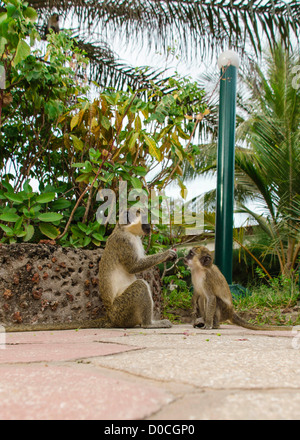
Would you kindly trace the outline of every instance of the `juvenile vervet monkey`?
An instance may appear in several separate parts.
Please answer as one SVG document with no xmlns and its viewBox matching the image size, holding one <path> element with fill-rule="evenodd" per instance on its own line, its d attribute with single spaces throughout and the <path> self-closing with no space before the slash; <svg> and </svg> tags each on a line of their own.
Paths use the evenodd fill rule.
<svg viewBox="0 0 300 440">
<path fill-rule="evenodd" d="M 193 309 L 192 313 L 193 321 L 193 326 L 205 329 L 218 328 L 220 323 L 228 320 L 234 324 L 248 329 L 257 330 L 289 330 L 293 327 L 279 326 L 262 326 L 249 323 L 236 314 L 233 308 L 232 297 L 229 286 L 225 278 L 216 265 L 213 264 L 212 256 L 209 250 L 203 246 L 198 246 L 191 249 L 184 261 L 191 269 L 192 282 L 194 287 L 194 291 L 192 301 Z"/>
<path fill-rule="evenodd" d="M 141 240 L 141 236 L 150 233 L 150 225 L 142 222 L 142 215 L 138 213 L 132 220 L 127 214 L 127 224 L 123 225 L 118 223 L 108 240 L 99 264 L 99 288 L 101 298 L 106 308 L 107 313 L 106 317 L 111 327 L 123 327 L 128 328 L 138 326 L 145 328 L 169 328 L 172 326 L 169 320 L 153 321 L 153 303 L 149 285 L 145 280 L 137 279 L 136 274 L 146 270 L 158 264 L 176 259 L 177 255 L 175 251 L 171 249 L 154 255 L 146 256 Z"/>
<path fill-rule="evenodd" d="M 60 31 L 59 24 L 59 15 L 56 13 L 55 13 L 50 16 L 46 25 L 45 32 L 45 38 L 47 34 L 49 34 L 50 29 L 51 29 L 56 33 L 58 33 Z"/>
</svg>

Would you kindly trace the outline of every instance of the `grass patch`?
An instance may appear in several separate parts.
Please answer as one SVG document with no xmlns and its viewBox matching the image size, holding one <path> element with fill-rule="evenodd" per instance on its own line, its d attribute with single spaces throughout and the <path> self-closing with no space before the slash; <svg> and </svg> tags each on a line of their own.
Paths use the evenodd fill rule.
<svg viewBox="0 0 300 440">
<path fill-rule="evenodd" d="M 164 287 L 162 296 L 163 298 L 163 317 L 168 318 L 171 322 L 178 323 L 182 323 L 182 316 L 185 311 L 189 311 L 188 315 L 191 311 L 192 303 L 191 305 L 192 295 L 192 290 L 187 288 L 183 289 L 179 289 L 177 288 L 173 290 L 169 291 Z"/>
<path fill-rule="evenodd" d="M 261 324 L 284 325 L 300 325 L 300 307 L 296 306 L 299 299 L 299 290 L 298 286 L 293 280 L 283 277 L 279 277 L 273 279 L 266 284 L 262 284 L 248 287 L 252 295 L 238 298 L 234 298 L 234 308 L 242 317 L 250 322 Z"/>
</svg>

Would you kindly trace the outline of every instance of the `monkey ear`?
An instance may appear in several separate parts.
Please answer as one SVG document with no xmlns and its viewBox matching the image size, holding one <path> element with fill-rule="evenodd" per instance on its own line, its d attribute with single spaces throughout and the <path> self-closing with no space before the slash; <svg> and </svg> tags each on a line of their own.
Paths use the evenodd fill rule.
<svg viewBox="0 0 300 440">
<path fill-rule="evenodd" d="M 211 265 L 212 261 L 212 257 L 209 255 L 207 254 L 205 255 L 200 258 L 200 263 L 201 261 L 202 266 L 207 267 Z"/>
</svg>

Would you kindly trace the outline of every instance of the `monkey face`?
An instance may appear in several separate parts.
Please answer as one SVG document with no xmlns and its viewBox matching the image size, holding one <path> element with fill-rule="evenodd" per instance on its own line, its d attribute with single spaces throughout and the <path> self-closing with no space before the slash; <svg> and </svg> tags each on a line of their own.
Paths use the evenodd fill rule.
<svg viewBox="0 0 300 440">
<path fill-rule="evenodd" d="M 210 267 L 212 264 L 212 256 L 210 252 L 206 247 L 202 246 L 199 246 L 192 248 L 188 254 L 184 259 L 184 261 L 188 266 L 192 268 L 197 267 Z"/>
<path fill-rule="evenodd" d="M 151 229 L 150 224 L 146 223 L 146 219 L 144 215 L 139 211 L 137 211 L 133 217 L 133 219 L 131 214 L 128 210 L 127 215 L 127 224 L 125 227 L 127 231 L 132 233 L 132 234 L 141 236 L 143 235 L 147 235 L 149 234 Z"/>
<path fill-rule="evenodd" d="M 146 223 L 143 223 L 142 225 L 142 229 L 145 235 L 149 235 L 150 233 L 151 228 L 150 224 Z"/>
</svg>

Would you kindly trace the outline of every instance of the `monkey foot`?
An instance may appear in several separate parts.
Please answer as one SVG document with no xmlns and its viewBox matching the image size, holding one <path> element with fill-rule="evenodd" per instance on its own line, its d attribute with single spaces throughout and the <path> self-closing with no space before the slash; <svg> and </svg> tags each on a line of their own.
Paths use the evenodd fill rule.
<svg viewBox="0 0 300 440">
<path fill-rule="evenodd" d="M 203 318 L 201 317 L 202 318 L 197 318 L 195 321 L 193 326 L 195 327 L 193 328 L 201 328 L 205 327 L 205 324 Z"/>
<path fill-rule="evenodd" d="M 142 325 L 142 328 L 170 328 L 172 327 L 172 323 L 167 319 L 162 319 L 164 320 L 154 321 L 150 324 L 146 325 Z"/>
</svg>

